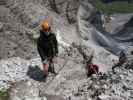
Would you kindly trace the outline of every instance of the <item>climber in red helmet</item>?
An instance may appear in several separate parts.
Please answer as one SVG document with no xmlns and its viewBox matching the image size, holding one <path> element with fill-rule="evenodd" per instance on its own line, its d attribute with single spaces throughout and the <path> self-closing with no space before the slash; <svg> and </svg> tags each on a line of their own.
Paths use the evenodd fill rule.
<svg viewBox="0 0 133 100">
<path fill-rule="evenodd" d="M 92 63 L 93 56 L 91 56 L 89 60 L 86 60 L 86 63 L 87 75 L 89 77 L 93 74 L 98 74 L 99 70 L 99 69 L 98 65 Z"/>
<path fill-rule="evenodd" d="M 92 75 L 93 74 L 98 74 L 99 71 L 99 67 L 97 65 L 90 63 L 92 64 L 88 64 L 87 67 L 87 75 L 88 77 Z"/>
<path fill-rule="evenodd" d="M 49 21 L 43 21 L 43 23 L 41 25 L 42 29 L 40 31 L 40 36 L 37 41 L 37 48 L 43 64 L 44 77 L 46 78 L 48 76 L 48 72 L 50 72 L 56 74 L 54 67 L 53 58 L 58 55 L 58 45 L 56 37 L 54 33 L 51 33 L 51 28 L 48 22 Z"/>
</svg>

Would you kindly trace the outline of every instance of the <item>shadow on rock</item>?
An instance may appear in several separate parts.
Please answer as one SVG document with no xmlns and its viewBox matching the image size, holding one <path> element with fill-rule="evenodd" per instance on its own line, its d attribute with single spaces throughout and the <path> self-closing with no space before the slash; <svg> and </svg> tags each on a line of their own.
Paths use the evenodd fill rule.
<svg viewBox="0 0 133 100">
<path fill-rule="evenodd" d="M 29 66 L 29 68 L 27 72 L 27 75 L 31 78 L 37 81 L 41 81 L 40 82 L 44 80 L 44 75 L 42 70 L 37 66 Z"/>
</svg>

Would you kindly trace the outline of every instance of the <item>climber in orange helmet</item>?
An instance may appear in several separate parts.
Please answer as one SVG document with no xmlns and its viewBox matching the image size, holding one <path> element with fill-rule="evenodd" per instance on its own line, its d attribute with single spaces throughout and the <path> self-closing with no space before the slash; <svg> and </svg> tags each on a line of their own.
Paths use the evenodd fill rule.
<svg viewBox="0 0 133 100">
<path fill-rule="evenodd" d="M 46 78 L 48 76 L 48 72 L 50 72 L 56 74 L 54 67 L 53 58 L 58 55 L 58 45 L 57 40 L 55 34 L 51 32 L 51 27 L 48 22 L 49 21 L 43 21 L 41 25 L 42 30 L 41 28 L 40 32 L 40 36 L 37 41 L 37 48 L 43 64 L 44 77 Z"/>
</svg>

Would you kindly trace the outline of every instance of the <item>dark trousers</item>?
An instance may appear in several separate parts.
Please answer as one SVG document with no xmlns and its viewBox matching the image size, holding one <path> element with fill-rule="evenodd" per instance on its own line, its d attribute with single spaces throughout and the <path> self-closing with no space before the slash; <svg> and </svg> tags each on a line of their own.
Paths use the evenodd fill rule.
<svg viewBox="0 0 133 100">
<path fill-rule="evenodd" d="M 48 59 L 49 63 L 49 67 L 48 72 L 55 73 L 54 65 L 53 58 L 50 58 Z"/>
</svg>

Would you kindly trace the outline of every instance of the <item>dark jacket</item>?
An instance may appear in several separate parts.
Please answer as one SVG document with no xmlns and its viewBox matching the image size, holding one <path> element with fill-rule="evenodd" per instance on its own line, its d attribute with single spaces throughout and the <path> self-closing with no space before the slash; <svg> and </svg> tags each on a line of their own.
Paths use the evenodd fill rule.
<svg viewBox="0 0 133 100">
<path fill-rule="evenodd" d="M 48 57 L 52 58 L 58 54 L 58 45 L 57 40 L 55 34 L 51 33 L 48 35 L 46 35 L 41 29 L 40 31 L 40 36 L 37 41 L 37 48 L 42 60 L 43 61 L 48 58 L 50 58 Z"/>
</svg>

